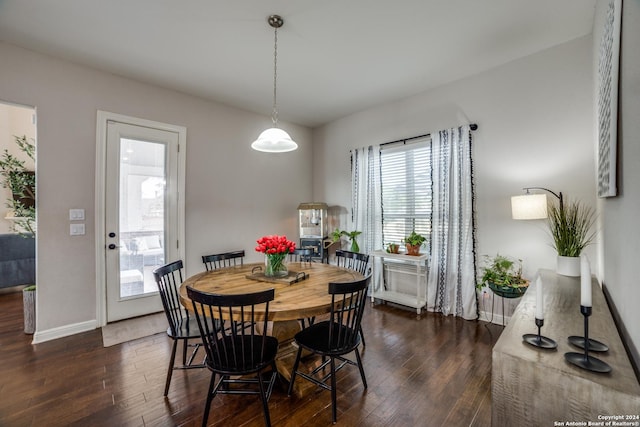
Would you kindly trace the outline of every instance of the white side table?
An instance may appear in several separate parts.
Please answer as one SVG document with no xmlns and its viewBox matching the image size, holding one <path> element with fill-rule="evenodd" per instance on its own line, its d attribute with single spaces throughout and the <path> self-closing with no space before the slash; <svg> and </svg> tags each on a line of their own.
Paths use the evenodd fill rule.
<svg viewBox="0 0 640 427">
<path fill-rule="evenodd" d="M 372 302 L 376 299 L 387 301 L 410 307 L 416 308 L 417 315 L 421 313 L 421 309 L 426 305 L 427 299 L 427 279 L 428 269 L 427 265 L 428 255 L 424 254 L 417 256 L 412 256 L 404 254 L 394 254 L 381 250 L 376 250 L 369 255 L 373 257 L 373 279 L 371 297 Z M 392 283 L 385 284 L 384 279 L 385 259 L 390 259 L 396 261 L 415 265 L 415 272 L 401 271 L 402 273 L 415 275 L 416 279 L 416 294 L 414 295 L 398 292 Z M 393 270 L 393 264 L 389 263 L 386 270 L 400 272 L 400 270 Z"/>
</svg>

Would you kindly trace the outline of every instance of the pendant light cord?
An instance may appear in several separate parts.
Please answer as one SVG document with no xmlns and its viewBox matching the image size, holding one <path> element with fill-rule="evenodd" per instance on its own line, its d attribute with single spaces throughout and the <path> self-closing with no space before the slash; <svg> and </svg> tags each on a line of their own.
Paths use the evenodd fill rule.
<svg viewBox="0 0 640 427">
<path fill-rule="evenodd" d="M 274 68 L 273 91 L 273 106 L 272 117 L 273 125 L 277 128 L 278 121 L 277 100 L 277 39 L 277 34 L 278 28 L 274 26 Z"/>
</svg>

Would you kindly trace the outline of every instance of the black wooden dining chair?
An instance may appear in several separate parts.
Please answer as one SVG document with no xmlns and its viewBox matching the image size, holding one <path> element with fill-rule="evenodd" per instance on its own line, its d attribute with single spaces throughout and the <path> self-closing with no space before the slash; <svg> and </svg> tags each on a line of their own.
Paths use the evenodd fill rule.
<svg viewBox="0 0 640 427">
<path fill-rule="evenodd" d="M 288 262 L 306 262 L 308 263 L 313 261 L 312 256 L 313 258 L 314 252 L 312 248 L 296 248 L 293 252 L 288 255 Z"/>
<path fill-rule="evenodd" d="M 201 345 L 200 340 L 200 333 L 195 321 L 195 319 L 191 319 L 186 309 L 180 304 L 179 295 L 179 287 L 183 280 L 182 272 L 183 266 L 182 259 L 159 267 L 153 271 L 154 278 L 159 290 L 160 295 L 163 306 L 169 325 L 167 330 L 167 334 L 173 341 L 173 343 L 164 391 L 164 396 L 167 396 L 172 376 L 173 370 L 180 369 L 205 368 L 205 364 L 193 364 L 193 361 Z M 183 353 L 181 366 L 175 366 L 175 359 L 178 341 L 183 341 Z M 187 361 L 187 354 L 190 346 L 193 350 Z M 199 343 L 189 343 L 189 340 L 197 340 Z"/>
<path fill-rule="evenodd" d="M 354 365 L 358 367 L 364 387 L 368 388 L 358 347 L 361 341 L 359 330 L 365 306 L 367 291 L 371 276 L 364 279 L 352 282 L 336 283 L 329 283 L 328 292 L 332 297 L 332 302 L 329 320 L 316 323 L 297 333 L 294 338 L 298 348 L 287 395 L 292 393 L 296 377 L 300 376 L 323 388 L 331 391 L 332 409 L 332 419 L 335 424 L 337 418 L 336 395 L 336 372 L 346 365 Z M 309 372 L 299 370 L 299 363 L 304 349 L 322 357 L 323 361 L 318 367 Z M 356 361 L 343 357 L 352 352 L 356 353 Z M 331 366 L 329 374 L 324 374 L 327 365 Z M 341 363 L 336 368 L 336 359 Z M 330 380 L 329 386 L 326 380 Z"/>
<path fill-rule="evenodd" d="M 336 261 L 338 266 L 354 270 L 366 276 L 371 274 L 371 268 L 369 264 L 369 255 L 367 254 L 341 250 L 336 250 Z M 360 330 L 363 346 L 366 346 L 363 332 L 360 326 Z"/>
<path fill-rule="evenodd" d="M 338 266 L 346 268 L 357 271 L 365 276 L 369 274 L 371 269 L 369 265 L 369 255 L 367 254 L 342 250 L 336 250 L 336 261 Z"/>
<path fill-rule="evenodd" d="M 288 261 L 291 262 L 309 263 L 313 262 L 313 258 L 314 252 L 313 248 L 296 248 L 293 252 L 288 255 Z M 298 319 L 303 329 L 306 327 L 306 322 L 310 325 L 314 323 L 316 317 L 312 317 L 308 318 L 304 318 Z"/>
<path fill-rule="evenodd" d="M 245 254 L 245 250 L 238 250 L 223 253 L 207 255 L 202 256 L 202 261 L 204 264 L 207 271 L 215 270 L 221 268 L 236 266 L 242 266 L 244 260 Z"/>
<path fill-rule="evenodd" d="M 275 297 L 274 289 L 248 294 L 213 294 L 199 291 L 187 286 L 187 293 L 192 302 L 202 340 L 207 353 L 206 366 L 212 372 L 205 407 L 202 425 L 206 427 L 212 400 L 218 394 L 258 394 L 262 401 L 265 424 L 270 427 L 270 420 L 268 403 L 277 375 L 275 360 L 278 348 L 278 339 L 267 335 L 269 304 Z M 266 304 L 263 318 L 256 318 L 255 307 L 261 304 Z M 271 373 L 266 383 L 262 377 L 263 370 L 271 366 Z M 220 321 L 214 322 L 206 321 L 213 318 Z M 255 375 L 255 377 L 244 377 L 248 375 Z M 220 376 L 216 383 L 216 375 Z"/>
</svg>

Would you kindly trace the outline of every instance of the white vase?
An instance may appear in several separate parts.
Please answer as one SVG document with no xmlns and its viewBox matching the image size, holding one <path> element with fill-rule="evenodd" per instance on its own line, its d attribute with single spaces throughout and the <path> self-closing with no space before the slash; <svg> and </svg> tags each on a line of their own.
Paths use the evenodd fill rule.
<svg viewBox="0 0 640 427">
<path fill-rule="evenodd" d="M 557 267 L 556 272 L 561 275 L 572 277 L 579 277 L 581 273 L 580 257 L 557 256 Z"/>
</svg>

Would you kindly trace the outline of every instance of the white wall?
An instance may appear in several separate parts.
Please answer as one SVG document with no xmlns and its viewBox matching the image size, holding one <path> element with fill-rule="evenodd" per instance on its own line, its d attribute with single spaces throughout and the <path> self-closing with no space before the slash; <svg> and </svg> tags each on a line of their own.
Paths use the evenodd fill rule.
<svg viewBox="0 0 640 427">
<path fill-rule="evenodd" d="M 32 108 L 16 105 L 4 104 L 0 102 L 0 156 L 6 150 L 18 159 L 24 161 L 26 170 L 35 170 L 35 164 L 27 155 L 20 150 L 15 142 L 15 136 L 21 137 L 26 136 L 29 141 L 35 142 L 35 133 L 36 127 L 33 123 L 33 119 L 35 112 Z M 0 234 L 13 232 L 11 230 L 12 224 L 10 220 L 4 218 L 10 211 L 5 202 L 8 199 L 12 198 L 12 194 L 9 188 L 0 188 Z"/>
<path fill-rule="evenodd" d="M 631 341 L 630 345 L 636 364 L 640 364 L 640 286 L 638 282 L 638 262 L 640 258 L 640 228 L 638 224 L 638 216 L 640 212 L 640 140 L 640 52 L 637 46 L 640 35 L 640 1 L 636 0 L 625 1 L 622 10 L 621 51 L 619 92 L 618 153 L 618 197 L 599 199 L 603 237 L 602 242 L 603 263 L 604 267 L 600 278 L 603 284 L 608 290 Z M 601 21 L 607 1 L 598 1 L 596 11 L 596 25 Z M 594 28 L 594 52 L 597 52 L 599 44 L 599 27 Z"/>
<path fill-rule="evenodd" d="M 0 100 L 35 106 L 38 111 L 38 169 L 37 334 L 78 324 L 85 325 L 96 319 L 95 240 L 94 208 L 95 198 L 96 110 L 102 110 L 187 127 L 186 190 L 186 263 L 187 275 L 203 270 L 200 256 L 206 253 L 244 248 L 250 261 L 262 259 L 253 249 L 257 238 L 268 233 L 283 233 L 297 237 L 297 203 L 311 199 L 311 133 L 307 128 L 281 123 L 299 144 L 299 150 L 281 156 L 251 151 L 250 144 L 263 129 L 272 125 L 269 117 L 246 112 L 31 52 L 0 42 Z M 69 208 L 86 208 L 86 236 L 69 236 Z"/>
<path fill-rule="evenodd" d="M 539 268 L 555 269 L 556 255 L 544 221 L 513 221 L 510 216 L 510 196 L 520 194 L 523 186 L 539 186 L 562 192 L 569 198 L 577 198 L 592 206 L 596 205 L 592 113 L 592 37 L 587 36 L 501 66 L 475 76 L 446 85 L 397 102 L 380 106 L 343 118 L 314 131 L 314 199 L 351 209 L 349 152 L 351 148 L 386 142 L 472 122 L 480 127 L 474 134 L 473 150 L 477 211 L 477 250 L 479 255 L 500 253 L 523 259 L 525 277 L 532 278 Z M 586 251 L 593 259 L 596 255 L 596 249 L 591 247 Z"/>
</svg>

